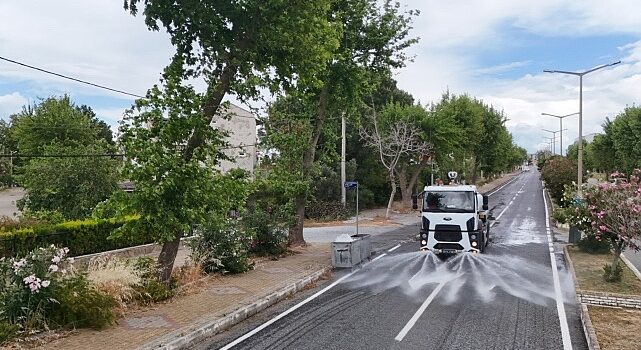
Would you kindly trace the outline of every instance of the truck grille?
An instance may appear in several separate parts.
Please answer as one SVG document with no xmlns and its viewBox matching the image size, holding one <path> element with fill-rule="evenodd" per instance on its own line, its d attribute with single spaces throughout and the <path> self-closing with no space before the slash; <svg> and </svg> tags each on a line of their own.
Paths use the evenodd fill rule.
<svg viewBox="0 0 641 350">
<path fill-rule="evenodd" d="M 462 250 L 464 249 L 460 244 L 454 243 L 437 243 L 436 245 L 435 243 L 434 249 L 447 249 L 458 250 Z"/>
<path fill-rule="evenodd" d="M 442 224 L 440 225 L 435 225 L 435 230 L 434 237 L 436 241 L 455 242 L 459 242 L 462 238 L 461 228 L 457 225 L 446 225 Z"/>
</svg>

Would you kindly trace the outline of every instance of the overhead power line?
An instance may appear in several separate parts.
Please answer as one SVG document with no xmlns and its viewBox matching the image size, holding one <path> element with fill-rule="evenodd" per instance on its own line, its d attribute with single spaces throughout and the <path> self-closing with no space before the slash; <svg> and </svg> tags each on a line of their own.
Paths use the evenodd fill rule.
<svg viewBox="0 0 641 350">
<path fill-rule="evenodd" d="M 18 61 L 1 56 L 0 55 L 0 60 L 2 60 L 25 67 L 59 77 L 77 82 L 95 87 L 122 94 L 138 98 L 145 98 L 147 97 L 136 94 L 113 88 L 76 78 L 62 74 L 51 71 L 28 64 Z M 233 116 L 250 119 L 257 119 L 253 116 L 247 116 L 241 115 L 234 113 Z"/>
<path fill-rule="evenodd" d="M 15 64 L 35 70 L 66 79 L 74 81 L 95 87 L 130 96 L 140 98 L 144 98 L 144 96 L 139 95 L 131 93 L 121 90 L 112 88 L 102 85 L 90 82 L 72 77 L 62 74 L 54 72 L 41 68 L 37 67 L 21 62 L 17 61 L 4 57 L 0 56 L 0 59 Z"/>
<path fill-rule="evenodd" d="M 93 157 L 125 157 L 125 154 L 24 154 L 12 153 L 6 154 L 0 154 L 0 157 L 15 158 L 70 158 Z M 258 144 L 247 144 L 249 145 L 244 145 L 224 147 L 220 148 L 220 150 L 240 149 L 245 148 L 258 146 Z"/>
</svg>

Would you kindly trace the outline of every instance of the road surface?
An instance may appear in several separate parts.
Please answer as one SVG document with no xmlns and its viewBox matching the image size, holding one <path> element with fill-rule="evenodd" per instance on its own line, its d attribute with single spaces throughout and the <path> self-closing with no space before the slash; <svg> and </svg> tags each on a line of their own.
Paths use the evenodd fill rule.
<svg viewBox="0 0 641 350">
<path fill-rule="evenodd" d="M 565 269 L 561 248 L 553 243 L 546 230 L 546 211 L 538 172 L 530 171 L 519 175 L 516 179 L 490 196 L 490 205 L 497 220 L 491 230 L 491 242 L 484 255 L 460 255 L 443 261 L 429 254 L 417 252 L 418 242 L 406 241 L 378 256 L 376 260 L 352 273 L 345 271 L 335 274 L 333 279 L 284 303 L 279 304 L 200 344 L 199 349 L 482 349 L 587 349 L 582 329 L 571 280 Z M 405 237 L 417 232 L 417 225 L 398 230 L 397 237 Z"/>
</svg>

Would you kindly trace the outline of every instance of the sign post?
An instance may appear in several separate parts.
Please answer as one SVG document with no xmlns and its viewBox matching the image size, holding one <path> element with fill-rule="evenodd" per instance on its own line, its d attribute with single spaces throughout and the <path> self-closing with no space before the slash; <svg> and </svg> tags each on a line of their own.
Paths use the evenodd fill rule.
<svg viewBox="0 0 641 350">
<path fill-rule="evenodd" d="M 348 181 L 344 182 L 344 188 L 349 189 L 355 188 L 356 190 L 356 235 L 360 234 L 359 233 L 359 189 L 358 182 L 356 181 Z"/>
</svg>

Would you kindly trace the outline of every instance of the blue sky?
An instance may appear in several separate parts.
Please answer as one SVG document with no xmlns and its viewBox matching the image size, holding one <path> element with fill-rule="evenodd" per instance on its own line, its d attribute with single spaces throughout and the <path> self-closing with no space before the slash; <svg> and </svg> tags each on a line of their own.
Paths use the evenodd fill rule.
<svg viewBox="0 0 641 350">
<path fill-rule="evenodd" d="M 444 90 L 476 96 L 504 111 L 509 119 L 507 124 L 517 142 L 532 152 L 543 147 L 544 128 L 558 129 L 558 120 L 540 116 L 541 112 L 566 114 L 578 111 L 578 78 L 542 73 L 543 69 L 582 70 L 621 59 L 623 64 L 586 76 L 584 88 L 584 133 L 598 132 L 605 116 L 613 117 L 627 105 L 639 104 L 641 99 L 641 15 L 641 2 L 630 0 L 595 1 L 541 0 L 537 1 L 461 0 L 446 2 L 438 0 L 401 0 L 406 7 L 421 10 L 421 15 L 415 21 L 412 34 L 421 38 L 420 42 L 409 50 L 416 58 L 396 74 L 400 86 L 422 103 L 436 102 Z M 123 10 L 121 1 L 109 0 L 44 2 L 32 0 L 0 2 L 0 55 L 64 74 L 138 94 L 144 94 L 146 89 L 158 81 L 159 73 L 168 62 L 172 49 L 167 34 L 148 31 L 140 17 L 134 18 Z M 102 119 L 115 126 L 123 111 L 132 104 L 132 98 L 67 81 L 0 61 L 0 117 L 6 118 L 24 105 L 52 95 L 69 94 L 77 104 L 89 104 Z M 568 118 L 564 126 L 569 129 L 564 136 L 564 143 L 577 137 L 576 118 Z"/>
</svg>

